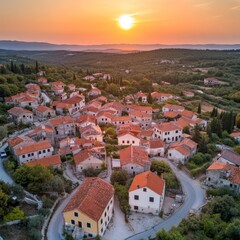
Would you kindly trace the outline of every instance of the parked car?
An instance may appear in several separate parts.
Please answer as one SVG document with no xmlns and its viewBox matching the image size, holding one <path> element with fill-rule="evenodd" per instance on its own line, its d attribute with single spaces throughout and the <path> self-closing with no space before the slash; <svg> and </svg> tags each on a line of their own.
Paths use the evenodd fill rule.
<svg viewBox="0 0 240 240">
<path fill-rule="evenodd" d="M 7 157 L 7 153 L 5 151 L 1 151 L 0 154 L 1 159 L 2 158 Z"/>
</svg>

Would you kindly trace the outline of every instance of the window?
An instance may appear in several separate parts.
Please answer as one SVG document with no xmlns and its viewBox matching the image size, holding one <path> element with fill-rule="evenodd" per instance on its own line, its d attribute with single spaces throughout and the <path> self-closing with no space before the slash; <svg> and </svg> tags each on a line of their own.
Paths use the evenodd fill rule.
<svg viewBox="0 0 240 240">
<path fill-rule="evenodd" d="M 149 197 L 149 202 L 154 202 L 154 197 Z"/>
<path fill-rule="evenodd" d="M 48 149 L 48 152 L 50 152 L 50 149 Z"/>
<path fill-rule="evenodd" d="M 138 206 L 134 206 L 134 210 L 138 210 Z"/>
<path fill-rule="evenodd" d="M 101 228 L 101 232 L 103 232 L 103 228 Z"/>
<path fill-rule="evenodd" d="M 124 144 L 125 142 L 123 139 L 122 143 Z"/>
<path fill-rule="evenodd" d="M 133 169 L 133 166 L 131 166 L 131 169 Z"/>
<path fill-rule="evenodd" d="M 132 141 L 133 144 L 135 144 L 135 141 Z"/>
<path fill-rule="evenodd" d="M 74 212 L 74 216 L 77 217 L 78 217 L 78 212 Z"/>
<path fill-rule="evenodd" d="M 25 158 L 25 155 L 22 155 L 22 158 Z"/>
<path fill-rule="evenodd" d="M 148 190 L 145 188 L 143 188 L 143 191 L 146 192 Z"/>
<path fill-rule="evenodd" d="M 91 228 L 91 224 L 89 223 L 87 223 L 87 228 Z"/>
<path fill-rule="evenodd" d="M 102 225 L 103 221 L 101 218 L 101 223 Z"/>
<path fill-rule="evenodd" d="M 43 153 L 46 153 L 46 150 L 43 150 Z"/>
<path fill-rule="evenodd" d="M 93 235 L 89 233 L 88 235 L 89 237 L 93 237 Z"/>
<path fill-rule="evenodd" d="M 71 220 L 71 224 L 75 225 L 75 220 Z"/>
<path fill-rule="evenodd" d="M 41 151 L 37 152 L 40 154 L 41 154 Z"/>
<path fill-rule="evenodd" d="M 134 200 L 139 200 L 139 196 L 138 195 L 134 195 Z"/>
<path fill-rule="evenodd" d="M 32 155 L 28 154 L 28 158 L 29 157 Z"/>
</svg>

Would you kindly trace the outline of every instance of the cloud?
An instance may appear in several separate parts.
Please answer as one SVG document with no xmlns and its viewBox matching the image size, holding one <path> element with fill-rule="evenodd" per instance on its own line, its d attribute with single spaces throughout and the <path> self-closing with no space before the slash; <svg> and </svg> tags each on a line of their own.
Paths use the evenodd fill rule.
<svg viewBox="0 0 240 240">
<path fill-rule="evenodd" d="M 204 1 L 206 2 L 201 2 L 194 5 L 195 7 L 202 8 L 207 7 L 212 4 L 212 1 Z"/>
<path fill-rule="evenodd" d="M 240 5 L 236 5 L 238 6 L 234 6 L 229 9 L 233 10 L 240 10 Z"/>
</svg>

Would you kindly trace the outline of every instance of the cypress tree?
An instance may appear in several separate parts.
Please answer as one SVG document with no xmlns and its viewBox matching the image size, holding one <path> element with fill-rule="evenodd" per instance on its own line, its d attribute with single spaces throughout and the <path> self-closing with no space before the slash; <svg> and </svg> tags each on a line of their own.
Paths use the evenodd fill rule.
<svg viewBox="0 0 240 240">
<path fill-rule="evenodd" d="M 199 102 L 197 113 L 200 114 L 201 114 L 201 102 Z"/>
<path fill-rule="evenodd" d="M 39 71 L 39 66 L 38 61 L 36 61 L 35 66 L 35 72 L 38 73 Z"/>
<path fill-rule="evenodd" d="M 151 92 L 149 92 L 147 98 L 148 103 L 151 104 L 153 103 L 153 101 L 152 97 Z"/>
</svg>

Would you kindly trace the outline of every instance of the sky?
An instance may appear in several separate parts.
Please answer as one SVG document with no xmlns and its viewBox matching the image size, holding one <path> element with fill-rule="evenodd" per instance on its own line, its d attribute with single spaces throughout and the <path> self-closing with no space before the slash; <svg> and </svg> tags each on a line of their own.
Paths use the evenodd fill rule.
<svg viewBox="0 0 240 240">
<path fill-rule="evenodd" d="M 240 0 L 0 0 L 0 40 L 12 40 L 46 42 L 64 44 L 114 44 L 121 43 L 144 44 L 207 44 L 211 43 L 222 44 L 229 44 L 240 43 Z M 120 28 L 117 19 L 124 14 L 128 14 L 135 18 L 134 27 L 126 31 Z"/>
</svg>

